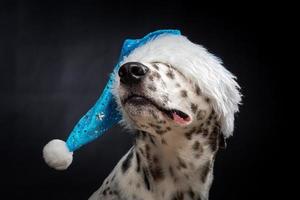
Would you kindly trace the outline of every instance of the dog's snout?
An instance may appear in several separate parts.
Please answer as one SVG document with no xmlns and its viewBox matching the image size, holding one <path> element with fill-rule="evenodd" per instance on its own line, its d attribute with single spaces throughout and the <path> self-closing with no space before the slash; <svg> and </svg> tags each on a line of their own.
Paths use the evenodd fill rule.
<svg viewBox="0 0 300 200">
<path fill-rule="evenodd" d="M 120 81 L 124 84 L 134 84 L 139 83 L 149 70 L 149 68 L 141 63 L 137 62 L 130 62 L 123 64 L 120 68 L 118 72 L 119 78 L 120 76 Z"/>
</svg>

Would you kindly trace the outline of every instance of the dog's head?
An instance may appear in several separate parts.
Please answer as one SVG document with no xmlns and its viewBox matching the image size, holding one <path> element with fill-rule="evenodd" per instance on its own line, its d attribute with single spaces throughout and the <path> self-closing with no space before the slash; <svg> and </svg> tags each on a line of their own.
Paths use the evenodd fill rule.
<svg viewBox="0 0 300 200">
<path fill-rule="evenodd" d="M 217 58 L 208 52 L 202 47 L 191 42 L 183 36 L 163 35 L 134 50 L 129 56 L 124 59 L 119 70 L 116 75 L 116 79 L 113 90 L 120 109 L 123 115 L 123 121 L 128 127 L 146 131 L 155 134 L 162 134 L 174 129 L 186 129 L 200 124 L 213 114 L 215 118 L 220 124 L 222 133 L 227 137 L 232 133 L 233 129 L 234 114 L 238 109 L 238 105 L 241 99 L 238 85 L 235 81 L 235 77 L 221 65 L 221 61 Z"/>
</svg>

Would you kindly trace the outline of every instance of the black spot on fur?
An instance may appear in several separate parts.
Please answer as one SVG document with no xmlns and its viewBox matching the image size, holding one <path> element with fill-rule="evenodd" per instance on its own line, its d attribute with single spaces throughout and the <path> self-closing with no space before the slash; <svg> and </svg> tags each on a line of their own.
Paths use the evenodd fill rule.
<svg viewBox="0 0 300 200">
<path fill-rule="evenodd" d="M 209 126 L 211 125 L 211 120 L 207 120 L 206 125 Z"/>
<path fill-rule="evenodd" d="M 106 194 L 110 191 L 110 187 L 106 187 L 108 188 L 104 189 L 102 193 L 104 195 L 108 195 Z"/>
<path fill-rule="evenodd" d="M 131 150 L 124 161 L 123 160 L 122 167 L 122 172 L 125 173 L 127 171 L 131 164 L 131 160 L 133 155 L 133 151 L 131 148 Z"/>
<path fill-rule="evenodd" d="M 162 135 L 168 131 L 166 130 L 155 130 L 156 133 L 160 135 Z"/>
<path fill-rule="evenodd" d="M 203 148 L 200 143 L 199 141 L 196 141 L 193 145 L 192 147 L 195 152 L 194 157 L 197 159 L 201 157 L 199 156 L 201 156 L 203 152 Z"/>
<path fill-rule="evenodd" d="M 214 110 L 215 109 L 212 109 L 211 114 L 214 116 L 216 116 L 216 114 Z"/>
<path fill-rule="evenodd" d="M 201 91 L 198 85 L 195 85 L 195 91 L 198 96 L 202 95 L 201 94 Z"/>
<path fill-rule="evenodd" d="M 112 178 L 111 179 L 112 182 L 115 178 L 116 176 L 116 174 L 113 174 Z"/>
<path fill-rule="evenodd" d="M 148 110 L 154 119 L 158 119 L 158 115 L 157 114 L 153 109 L 150 109 Z"/>
<path fill-rule="evenodd" d="M 159 70 L 159 68 L 157 64 L 156 63 L 152 63 L 153 67 L 157 70 Z"/>
<path fill-rule="evenodd" d="M 140 183 L 137 183 L 136 186 L 136 188 L 140 188 L 141 184 L 140 186 Z"/>
<path fill-rule="evenodd" d="M 177 182 L 177 178 L 174 173 L 174 171 L 171 165 L 169 168 L 169 173 L 172 178 L 174 182 Z"/>
<path fill-rule="evenodd" d="M 161 77 L 161 75 L 157 72 L 153 72 L 153 76 L 157 78 L 158 79 L 162 78 Z"/>
<path fill-rule="evenodd" d="M 197 141 L 193 144 L 192 149 L 193 147 L 193 150 L 197 151 L 195 150 L 199 150 L 200 146 L 200 145 L 199 141 Z"/>
<path fill-rule="evenodd" d="M 150 166 L 150 172 L 152 176 L 154 181 L 159 181 L 163 179 L 164 177 L 164 175 L 162 169 L 157 162 L 155 165 Z"/>
<path fill-rule="evenodd" d="M 139 150 L 144 157 L 145 155 L 144 150 L 143 149 L 139 147 Z"/>
<path fill-rule="evenodd" d="M 146 157 L 149 161 L 150 159 L 150 147 L 147 143 L 145 146 L 146 152 Z"/>
<path fill-rule="evenodd" d="M 140 162 L 141 162 L 139 153 L 137 151 L 136 153 L 136 158 L 137 166 L 136 171 L 139 172 L 140 172 L 140 164 L 141 166 Z"/>
<path fill-rule="evenodd" d="M 159 161 L 158 157 L 154 155 L 153 157 L 153 161 L 156 165 L 157 163 L 158 165 Z"/>
<path fill-rule="evenodd" d="M 208 120 L 212 120 L 213 116 L 212 112 L 208 118 Z"/>
<path fill-rule="evenodd" d="M 210 147 L 213 153 L 214 152 L 218 150 L 218 148 L 219 140 L 216 138 L 215 139 L 211 139 L 210 143 Z"/>
<path fill-rule="evenodd" d="M 168 103 L 169 99 L 170 98 L 166 95 L 163 95 L 162 98 L 163 103 L 166 103 L 164 104 Z"/>
<path fill-rule="evenodd" d="M 160 124 L 166 124 L 166 121 L 164 120 L 158 120 L 157 123 Z"/>
<path fill-rule="evenodd" d="M 186 132 L 185 135 L 188 140 L 191 140 L 192 133 L 190 132 Z"/>
<path fill-rule="evenodd" d="M 118 191 L 114 190 L 113 193 L 114 195 L 119 196 L 119 195 Z"/>
<path fill-rule="evenodd" d="M 152 82 L 154 79 L 153 75 L 149 75 L 149 78 Z"/>
<path fill-rule="evenodd" d="M 208 129 L 206 128 L 203 129 L 203 135 L 202 133 L 203 137 L 207 137 L 208 135 Z"/>
<path fill-rule="evenodd" d="M 190 188 L 188 192 L 189 196 L 193 199 L 195 196 L 195 194 L 191 188 Z"/>
<path fill-rule="evenodd" d="M 140 127 L 143 128 L 149 128 L 149 127 L 143 124 L 141 124 Z"/>
<path fill-rule="evenodd" d="M 170 68 L 166 74 L 170 79 L 174 79 L 175 76 L 172 70 Z"/>
<path fill-rule="evenodd" d="M 185 90 L 181 90 L 181 92 L 180 92 L 182 97 L 187 97 L 187 91 Z"/>
<path fill-rule="evenodd" d="M 156 143 L 153 138 L 155 136 L 149 136 L 149 138 L 150 142 L 154 145 L 156 145 Z"/>
<path fill-rule="evenodd" d="M 198 128 L 198 130 L 202 130 L 204 125 L 205 124 L 201 123 Z"/>
<path fill-rule="evenodd" d="M 180 87 L 182 86 L 178 83 L 176 83 L 176 87 Z"/>
<path fill-rule="evenodd" d="M 177 157 L 178 162 L 179 166 L 179 168 L 187 168 L 187 166 L 185 162 L 179 157 Z"/>
<path fill-rule="evenodd" d="M 198 105 L 197 105 L 193 103 L 191 103 L 191 109 L 194 114 L 195 114 L 198 108 Z"/>
<path fill-rule="evenodd" d="M 199 120 L 203 120 L 205 116 L 206 112 L 207 111 L 201 110 L 199 110 L 196 117 L 198 121 Z"/>
<path fill-rule="evenodd" d="M 178 191 L 179 192 L 177 192 L 173 195 L 172 200 L 183 200 L 184 196 L 184 194 L 183 193 Z"/>
<path fill-rule="evenodd" d="M 194 157 L 198 159 L 199 157 L 200 159 L 201 154 L 200 153 L 196 153 Z"/>
<path fill-rule="evenodd" d="M 157 90 L 155 86 L 153 85 L 148 85 L 148 89 L 155 92 Z"/>
<path fill-rule="evenodd" d="M 195 133 L 196 129 L 194 126 L 190 131 L 186 132 L 185 135 L 188 140 L 191 140 L 192 134 Z"/>
<path fill-rule="evenodd" d="M 161 129 L 161 126 L 151 123 L 148 124 L 148 125 L 156 129 Z"/>
<path fill-rule="evenodd" d="M 165 139 L 163 138 L 162 137 L 161 142 L 162 144 L 167 145 L 167 143 Z"/>
<path fill-rule="evenodd" d="M 220 129 L 218 125 L 216 124 L 213 129 L 212 134 L 214 135 L 218 135 L 220 133 Z"/>
<path fill-rule="evenodd" d="M 201 180 L 204 184 L 205 183 L 208 175 L 210 171 L 210 161 L 207 161 L 204 165 L 202 169 Z"/>
</svg>

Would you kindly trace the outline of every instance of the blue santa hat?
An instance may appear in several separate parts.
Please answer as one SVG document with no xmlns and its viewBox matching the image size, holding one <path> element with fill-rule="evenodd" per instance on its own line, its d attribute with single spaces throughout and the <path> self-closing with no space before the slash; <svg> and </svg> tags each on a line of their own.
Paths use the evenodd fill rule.
<svg viewBox="0 0 300 200">
<path fill-rule="evenodd" d="M 69 136 L 66 142 L 58 139 L 51 140 L 48 144 L 46 144 L 43 150 L 43 156 L 45 161 L 49 166 L 54 168 L 58 170 L 62 170 L 67 169 L 72 162 L 73 158 L 73 152 L 82 146 L 94 140 L 100 136 L 110 128 L 121 120 L 121 114 L 117 108 L 117 104 L 113 96 L 111 91 L 113 83 L 115 78 L 114 75 L 118 73 L 112 73 L 100 97 L 92 108 L 81 118 L 72 131 Z M 124 42 L 118 62 L 115 67 L 114 71 L 118 70 L 122 61 L 126 57 L 135 49 L 143 45 L 161 35 L 164 34 L 181 35 L 180 30 L 158 30 L 150 33 L 141 39 L 128 39 Z"/>
</svg>

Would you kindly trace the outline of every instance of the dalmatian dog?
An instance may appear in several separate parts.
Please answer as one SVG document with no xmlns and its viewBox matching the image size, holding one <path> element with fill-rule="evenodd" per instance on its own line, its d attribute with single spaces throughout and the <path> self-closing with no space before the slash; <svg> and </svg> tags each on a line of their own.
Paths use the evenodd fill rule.
<svg viewBox="0 0 300 200">
<path fill-rule="evenodd" d="M 89 200 L 207 200 L 212 182 L 214 161 L 219 148 L 224 147 L 226 138 L 231 135 L 233 130 L 234 114 L 238 109 L 241 98 L 239 87 L 233 75 L 223 67 L 221 61 L 201 46 L 193 43 L 183 36 L 170 36 L 166 35 L 155 39 L 136 49 L 127 57 L 123 61 L 116 76 L 113 92 L 123 117 L 122 123 L 135 135 L 134 145 L 119 162 L 108 177 L 104 181 L 101 187 L 91 196 Z"/>
</svg>

